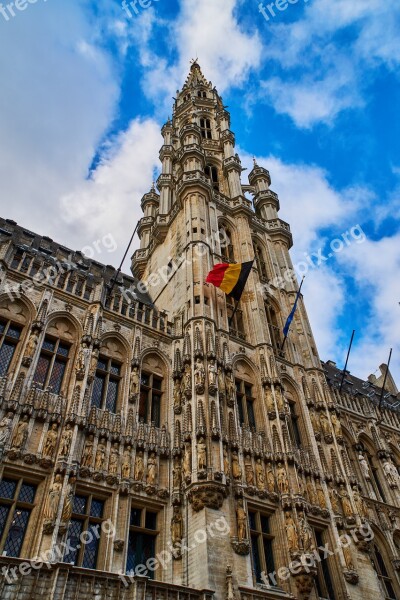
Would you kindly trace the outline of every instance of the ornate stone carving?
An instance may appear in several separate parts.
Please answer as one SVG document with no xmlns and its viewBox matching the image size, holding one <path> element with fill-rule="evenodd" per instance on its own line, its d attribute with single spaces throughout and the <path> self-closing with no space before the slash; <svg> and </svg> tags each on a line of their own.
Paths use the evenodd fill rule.
<svg viewBox="0 0 400 600">
<path fill-rule="evenodd" d="M 157 459 L 156 455 L 153 451 L 149 456 L 148 458 L 147 465 L 147 469 L 146 482 L 149 486 L 153 486 L 156 484 L 157 480 Z"/>
<path fill-rule="evenodd" d="M 106 451 L 106 442 L 105 438 L 101 438 L 98 445 L 96 453 L 95 462 L 95 470 L 99 472 L 103 471 L 105 467 Z"/>
<path fill-rule="evenodd" d="M 209 392 L 211 395 L 215 395 L 218 386 L 217 377 L 217 370 L 216 363 L 214 359 L 212 359 L 208 364 L 208 388 Z"/>
<path fill-rule="evenodd" d="M 205 384 L 205 371 L 203 362 L 201 358 L 197 358 L 194 369 L 194 376 L 196 392 L 200 394 L 204 394 Z"/>
<path fill-rule="evenodd" d="M 135 365 L 132 369 L 130 376 L 129 391 L 129 398 L 130 402 L 135 402 L 138 396 L 139 392 L 139 370 L 137 366 Z"/>
<path fill-rule="evenodd" d="M 286 535 L 288 542 L 288 547 L 290 554 L 295 554 L 299 549 L 299 537 L 297 531 L 296 525 L 290 512 L 285 512 L 285 527 Z"/>
<path fill-rule="evenodd" d="M 235 481 L 241 481 L 242 477 L 242 470 L 239 463 L 239 459 L 238 454 L 236 450 L 235 449 L 232 453 L 232 476 Z"/>
<path fill-rule="evenodd" d="M 47 433 L 44 444 L 42 453 L 43 457 L 51 459 L 53 458 L 55 452 L 58 436 L 58 431 L 57 424 L 53 423 Z"/>
<path fill-rule="evenodd" d="M 0 448 L 3 448 L 6 444 L 10 436 L 11 432 L 12 424 L 14 416 L 12 412 L 8 412 L 3 418 L 0 423 Z"/>
<path fill-rule="evenodd" d="M 192 487 L 188 495 L 189 502 L 191 503 L 193 510 L 197 512 L 206 507 L 214 509 L 221 509 L 226 493 L 225 487 L 216 483 L 205 483 L 203 484 L 199 484 Z"/>
<path fill-rule="evenodd" d="M 289 492 L 289 481 L 287 475 L 286 470 L 284 466 L 280 461 L 277 466 L 276 476 L 277 480 L 277 485 L 278 489 L 281 494 L 288 494 Z"/>
<path fill-rule="evenodd" d="M 17 425 L 12 438 L 11 444 L 11 448 L 14 449 L 21 450 L 25 443 L 27 437 L 28 431 L 29 419 L 27 415 L 23 415 Z"/>
<path fill-rule="evenodd" d="M 207 452 L 205 440 L 201 436 L 197 444 L 198 467 L 198 471 L 206 470 L 207 466 Z"/>
<path fill-rule="evenodd" d="M 144 476 L 144 454 L 142 450 L 139 450 L 136 454 L 135 462 L 134 477 L 135 481 L 142 481 Z"/>
<path fill-rule="evenodd" d="M 53 523 L 56 517 L 61 496 L 62 486 L 63 486 L 62 477 L 60 474 L 56 474 L 53 482 L 50 488 L 46 503 L 44 509 L 44 517 L 47 524 Z"/>
<path fill-rule="evenodd" d="M 172 519 L 171 520 L 171 537 L 172 545 L 175 550 L 179 550 L 178 553 L 174 552 L 174 558 L 177 558 L 181 556 L 180 548 L 183 536 L 183 519 L 180 507 L 178 506 L 174 506 Z"/>
</svg>

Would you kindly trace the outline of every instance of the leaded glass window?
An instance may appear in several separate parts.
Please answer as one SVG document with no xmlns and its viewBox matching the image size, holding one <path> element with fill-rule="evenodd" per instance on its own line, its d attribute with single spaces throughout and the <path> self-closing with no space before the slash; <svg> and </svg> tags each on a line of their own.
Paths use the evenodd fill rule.
<svg viewBox="0 0 400 600">
<path fill-rule="evenodd" d="M 255 415 L 254 410 L 254 399 L 252 391 L 252 385 L 248 383 L 241 380 L 236 380 L 236 393 L 238 413 L 240 424 L 252 428 L 256 427 Z"/>
<path fill-rule="evenodd" d="M 8 321 L 0 320 L 0 376 L 6 375 L 9 370 L 14 354 L 22 332 L 22 327 Z"/>
<path fill-rule="evenodd" d="M 97 568 L 99 550 L 101 538 L 101 527 L 104 517 L 104 511 L 105 501 L 101 499 L 96 498 L 91 495 L 82 495 L 78 494 L 74 496 L 73 509 L 73 513 L 68 530 L 66 546 L 67 550 L 64 556 L 64 562 L 70 563 L 84 568 L 93 569 Z"/>
<path fill-rule="evenodd" d="M 157 513 L 149 509 L 140 507 L 132 506 L 131 508 L 129 534 L 127 551 L 126 572 L 132 576 L 139 565 L 146 565 L 147 561 L 155 556 L 156 546 L 156 538 L 158 534 L 157 525 Z M 150 578 L 154 579 L 154 571 L 149 569 L 144 575 Z"/>
<path fill-rule="evenodd" d="M 100 409 L 106 409 L 115 414 L 117 408 L 121 376 L 121 364 L 116 361 L 100 356 L 98 362 L 92 390 L 91 404 Z"/>
<path fill-rule="evenodd" d="M 43 389 L 49 388 L 51 392 L 58 394 L 60 393 L 67 365 L 70 348 L 70 345 L 64 341 L 46 336 L 44 340 L 34 376 L 33 382 L 37 386 Z"/>
<path fill-rule="evenodd" d="M 248 510 L 251 543 L 253 571 L 257 583 L 264 583 L 268 573 L 275 573 L 274 563 L 273 550 L 274 537 L 271 533 L 270 526 L 270 516 L 253 510 Z M 269 581 L 270 585 L 276 585 L 273 579 Z"/>
<path fill-rule="evenodd" d="M 20 557 L 31 514 L 34 504 L 37 486 L 26 481 L 4 477 L 0 482 L 0 554 L 4 554 L 11 557 Z"/>
<path fill-rule="evenodd" d="M 154 423 L 155 427 L 160 427 L 161 413 L 162 383 L 162 379 L 156 375 L 143 372 L 141 376 L 140 396 L 139 407 L 139 418 L 143 420 L 146 423 Z"/>
</svg>

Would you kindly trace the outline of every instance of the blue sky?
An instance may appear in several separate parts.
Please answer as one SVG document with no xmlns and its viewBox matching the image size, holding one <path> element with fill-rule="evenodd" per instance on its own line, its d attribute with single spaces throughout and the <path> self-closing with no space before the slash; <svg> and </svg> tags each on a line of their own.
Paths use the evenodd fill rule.
<svg viewBox="0 0 400 600">
<path fill-rule="evenodd" d="M 0 148 L 1 214 L 78 250 L 111 233 L 119 246 L 112 254 L 105 248 L 95 256 L 100 261 L 117 266 L 140 213 L 140 197 L 147 191 L 158 168 L 158 152 L 162 142 L 160 128 L 172 110 L 172 97 L 185 80 L 190 60 L 197 57 L 206 77 L 216 85 L 231 113 L 238 149 L 244 165 L 250 169 L 253 155 L 271 171 L 272 188 L 280 194 L 282 218 L 291 223 L 295 243 L 292 253 L 295 264 L 320 248 L 329 251 L 329 243 L 359 223 L 367 239 L 361 244 L 351 237 L 351 243 L 308 274 L 303 292 L 321 358 L 332 358 L 342 365 L 352 328 L 358 329 L 350 370 L 363 377 L 376 370 L 393 345 L 393 371 L 400 386 L 400 126 L 398 117 L 400 60 L 400 6 L 380 0 L 299 0 L 266 21 L 260 12 L 257 0 L 153 0 L 130 18 L 119 1 L 108 0 L 63 2 L 59 0 L 38 0 L 7 19 L 0 13 L 0 71 L 2 86 L 0 118 Z"/>
</svg>

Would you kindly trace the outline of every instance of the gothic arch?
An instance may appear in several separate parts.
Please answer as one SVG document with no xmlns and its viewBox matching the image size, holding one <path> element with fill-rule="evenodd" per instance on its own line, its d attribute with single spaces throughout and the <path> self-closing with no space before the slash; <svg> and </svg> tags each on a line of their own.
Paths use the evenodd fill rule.
<svg viewBox="0 0 400 600">
<path fill-rule="evenodd" d="M 235 224 L 230 220 L 226 217 L 218 217 L 218 233 L 223 229 L 229 239 L 228 245 L 223 245 L 224 240 L 220 235 L 221 252 L 221 256 L 226 259 L 232 261 L 236 260 L 238 257 L 238 250 L 239 246 L 238 243 L 237 230 Z"/>
<path fill-rule="evenodd" d="M 269 280 L 272 272 L 270 263 L 269 262 L 269 257 L 266 245 L 262 239 L 258 235 L 253 235 L 252 240 L 255 262 L 259 275 L 260 279 Z"/>
<path fill-rule="evenodd" d="M 300 400 L 301 396 L 301 392 L 297 383 L 289 375 L 285 374 L 282 378 L 282 383 L 284 387 L 284 396 L 288 404 L 290 413 L 288 421 L 288 425 L 290 436 L 294 445 L 300 447 L 302 440 L 307 439 L 307 434 L 304 422 L 303 412 L 301 409 L 301 404 Z"/>
<path fill-rule="evenodd" d="M 141 360 L 141 374 L 140 391 L 138 407 L 138 420 L 142 419 L 149 424 L 153 421 L 157 427 L 161 427 L 162 423 L 168 422 L 168 416 L 170 392 L 170 368 L 166 359 L 160 352 L 153 348 L 149 348 L 142 353 Z"/>
<path fill-rule="evenodd" d="M 68 329 L 66 330 L 66 334 L 68 338 L 70 338 L 71 343 L 78 341 L 83 334 L 83 329 L 81 324 L 75 316 L 70 313 L 66 311 L 55 311 L 47 315 L 47 317 L 44 329 L 46 333 L 48 330 L 53 328 L 53 323 L 58 321 L 63 322 L 66 324 L 69 322 L 74 329 L 74 333 L 67 333 Z M 55 335 L 55 333 L 52 334 Z"/>
<path fill-rule="evenodd" d="M 385 597 L 391 597 L 396 598 L 400 597 L 400 586 L 394 570 L 392 562 L 393 552 L 389 545 L 388 541 L 380 528 L 375 523 L 371 523 L 370 527 L 374 535 L 373 539 L 371 542 L 372 552 L 370 556 L 371 561 L 377 573 L 380 584 L 384 588 Z M 390 594 L 387 587 L 388 583 L 389 579 L 389 584 L 394 592 L 394 595 Z M 388 580 L 384 577 L 382 577 L 382 569 L 386 570 Z"/>
<path fill-rule="evenodd" d="M 15 299 L 11 300 L 7 294 L 0 294 L 0 314 L 6 318 L 11 318 L 7 317 L 7 313 L 16 313 L 11 309 L 14 304 L 16 309 L 20 304 L 23 309 L 26 309 L 26 314 L 24 322 L 18 321 L 25 326 L 33 321 L 37 313 L 37 309 L 31 300 L 25 295 Z"/>
<path fill-rule="evenodd" d="M 233 376 L 237 390 L 236 394 L 237 408 L 240 424 L 245 423 L 247 426 L 254 427 L 258 430 L 262 429 L 262 424 L 265 422 L 263 413 L 262 392 L 260 381 L 260 373 L 258 367 L 250 362 L 246 356 L 240 354 L 235 356 L 233 363 Z M 247 396 L 245 386 L 251 386 L 251 395 Z"/>
<path fill-rule="evenodd" d="M 106 346 L 109 342 L 109 340 L 113 340 L 123 348 L 123 352 L 120 348 L 119 353 L 123 356 L 125 353 L 124 362 L 130 358 L 132 351 L 131 347 L 127 339 L 117 331 L 111 331 L 103 334 L 101 338 L 101 347 Z"/>
</svg>

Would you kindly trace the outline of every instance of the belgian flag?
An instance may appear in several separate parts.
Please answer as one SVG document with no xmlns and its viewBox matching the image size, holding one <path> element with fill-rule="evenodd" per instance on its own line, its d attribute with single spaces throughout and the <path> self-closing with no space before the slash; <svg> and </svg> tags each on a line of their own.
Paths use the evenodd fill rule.
<svg viewBox="0 0 400 600">
<path fill-rule="evenodd" d="M 229 296 L 239 301 L 248 278 L 254 261 L 254 258 L 252 261 L 243 263 L 235 264 L 222 263 L 216 264 L 207 276 L 206 283 L 210 283 L 219 288 Z"/>
</svg>

